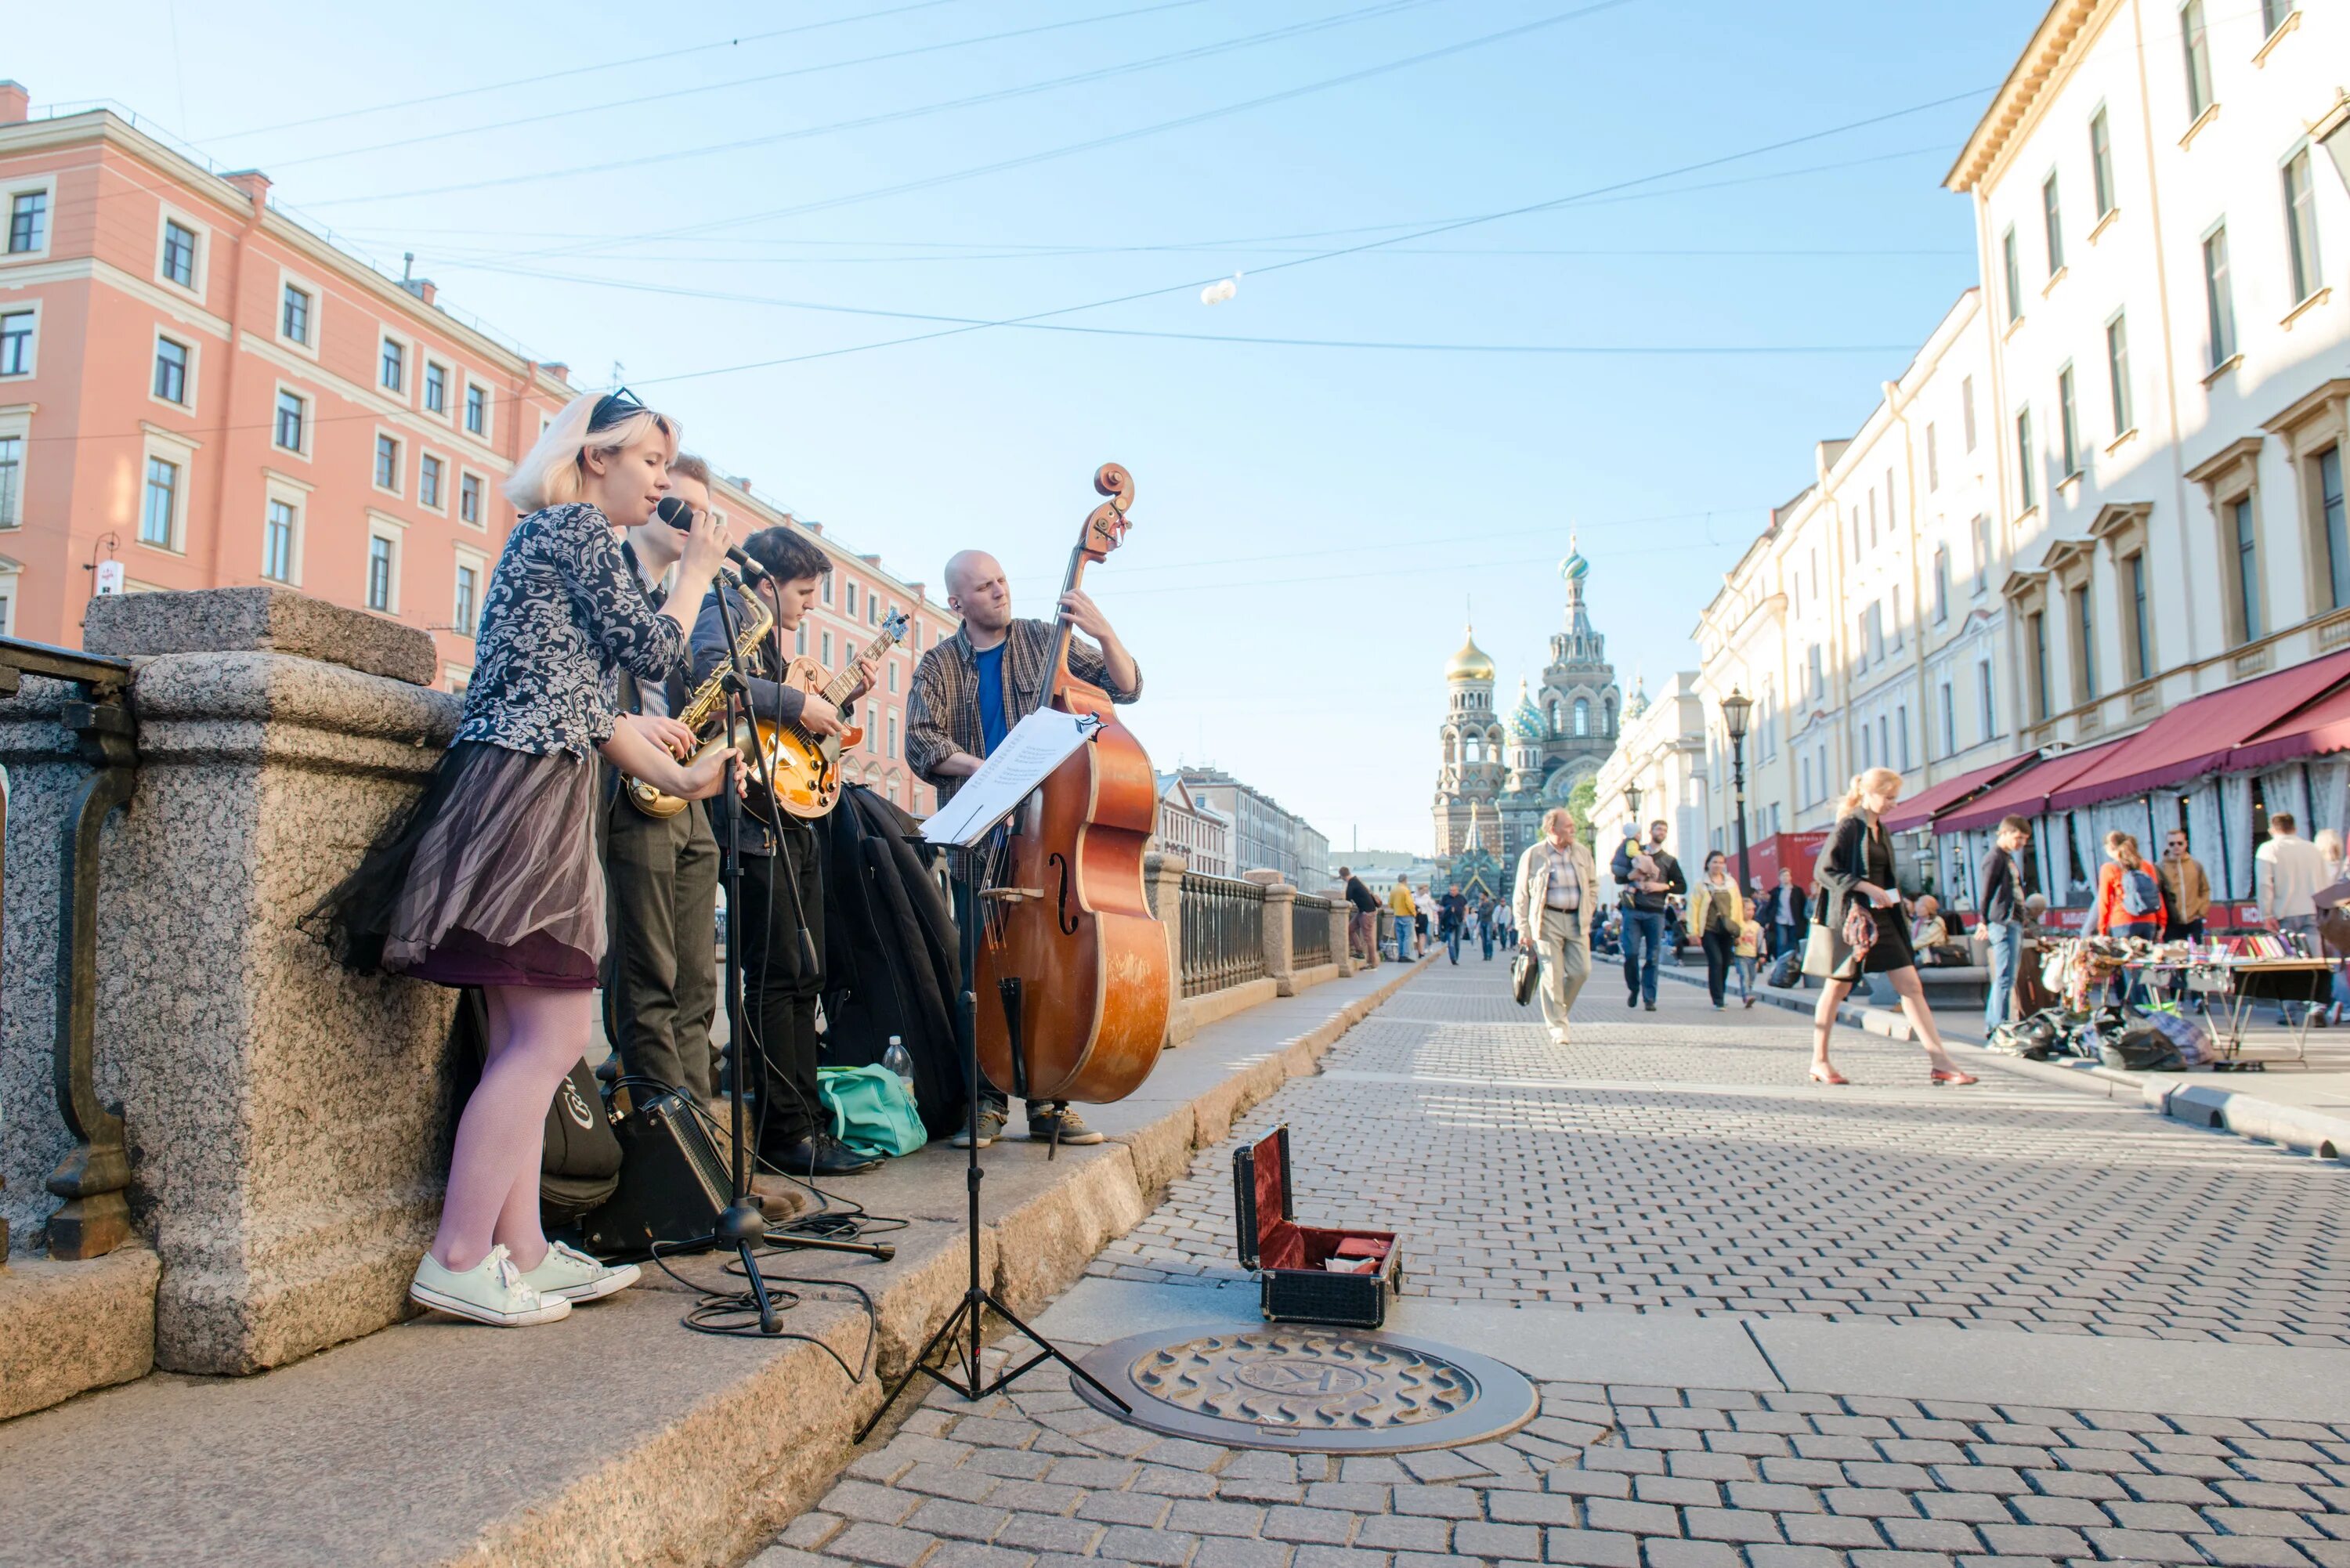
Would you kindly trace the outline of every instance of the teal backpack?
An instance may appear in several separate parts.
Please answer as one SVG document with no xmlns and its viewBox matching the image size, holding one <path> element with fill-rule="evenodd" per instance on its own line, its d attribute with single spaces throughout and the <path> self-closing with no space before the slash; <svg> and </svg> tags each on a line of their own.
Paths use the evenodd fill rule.
<svg viewBox="0 0 2350 1568">
<path fill-rule="evenodd" d="M 894 1072 L 879 1064 L 863 1066 L 818 1069 L 820 1096 L 831 1114 L 833 1135 L 854 1153 L 868 1158 L 893 1158 L 910 1154 L 924 1146 L 928 1137 L 909 1089 Z"/>
</svg>

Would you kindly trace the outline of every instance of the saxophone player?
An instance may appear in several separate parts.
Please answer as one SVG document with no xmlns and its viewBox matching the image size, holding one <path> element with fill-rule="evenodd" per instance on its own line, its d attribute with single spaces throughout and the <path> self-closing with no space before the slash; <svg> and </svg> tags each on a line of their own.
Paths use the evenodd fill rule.
<svg viewBox="0 0 2350 1568">
<path fill-rule="evenodd" d="M 629 1076 L 655 1080 L 710 1106 L 713 1088 L 711 1028 L 718 993 L 714 936 L 720 856 L 705 814 L 690 808 L 664 819 L 648 815 L 629 802 L 617 770 L 606 768 L 604 801 L 608 946 L 603 988 L 606 1028 Z M 657 517 L 628 529 L 621 550 L 654 609 L 662 607 L 671 569 L 681 555 L 688 536 Z M 674 720 L 686 703 L 685 683 L 679 674 L 657 684 L 621 670 L 619 711 Z M 701 513 L 709 511 L 708 468 L 701 457 L 681 452 L 669 464 L 670 490 Z"/>
<path fill-rule="evenodd" d="M 826 937 L 822 876 L 811 825 L 782 813 L 778 828 L 745 812 L 743 818 L 741 892 L 746 1026 L 764 1055 L 767 1089 L 759 1105 L 754 1147 L 768 1166 L 805 1179 L 846 1175 L 874 1169 L 879 1162 L 858 1158 L 833 1137 L 818 1099 L 816 1017 Z M 773 616 L 777 632 L 752 654 L 743 671 L 754 715 L 763 722 L 795 723 L 819 739 L 843 731 L 843 713 L 821 695 L 780 683 L 776 644 L 797 630 L 831 568 L 829 557 L 809 537 L 786 524 L 753 534 L 742 549 L 768 574 L 756 591 Z M 691 643 L 697 685 L 724 665 L 730 651 L 717 596 L 723 593 L 739 630 L 749 609 L 740 587 L 722 577 L 704 599 Z"/>
</svg>

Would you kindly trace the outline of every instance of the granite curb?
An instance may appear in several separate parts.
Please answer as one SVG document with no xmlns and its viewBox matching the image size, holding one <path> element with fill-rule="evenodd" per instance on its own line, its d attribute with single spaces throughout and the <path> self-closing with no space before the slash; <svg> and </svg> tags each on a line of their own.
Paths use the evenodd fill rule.
<svg viewBox="0 0 2350 1568">
<path fill-rule="evenodd" d="M 1950 1032 L 1945 1024 L 1945 1042 L 1975 1049 L 2003 1072 L 2116 1099 L 2136 1099 L 2150 1111 L 2194 1127 L 2272 1143 L 2320 1158 L 2350 1163 L 2350 1118 L 2269 1100 L 2210 1082 L 2211 1075 L 2163 1075 L 2132 1073 L 2085 1061 L 2075 1065 L 2035 1062 L 1993 1050 L 1978 1040 Z M 1909 1038 L 1906 1018 L 1884 1009 L 1846 1004 L 1838 1008 L 1839 1023 L 1897 1039 Z M 1817 1002 L 1774 992 L 1770 987 L 1757 986 L 1757 1002 L 1807 1014 L 1814 1012 Z M 1703 979 L 1659 966 L 1659 975 L 1691 986 L 1703 986 Z"/>
</svg>

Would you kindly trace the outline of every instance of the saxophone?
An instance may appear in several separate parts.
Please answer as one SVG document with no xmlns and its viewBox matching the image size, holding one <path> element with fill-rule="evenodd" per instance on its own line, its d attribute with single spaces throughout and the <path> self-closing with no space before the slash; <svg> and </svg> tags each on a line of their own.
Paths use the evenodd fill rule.
<svg viewBox="0 0 2350 1568">
<path fill-rule="evenodd" d="M 762 596 L 748 588 L 734 572 L 723 571 L 724 585 L 740 590 L 738 597 L 750 607 L 729 663 L 719 668 L 694 690 L 677 720 L 696 733 L 699 743 L 691 760 L 697 762 L 729 742 L 723 732 L 703 736 L 703 729 L 723 700 L 725 679 L 732 670 L 747 662 L 771 629 L 775 619 Z M 629 800 L 638 810 L 650 817 L 666 820 L 691 804 L 639 779 L 629 778 L 625 784 Z"/>
</svg>

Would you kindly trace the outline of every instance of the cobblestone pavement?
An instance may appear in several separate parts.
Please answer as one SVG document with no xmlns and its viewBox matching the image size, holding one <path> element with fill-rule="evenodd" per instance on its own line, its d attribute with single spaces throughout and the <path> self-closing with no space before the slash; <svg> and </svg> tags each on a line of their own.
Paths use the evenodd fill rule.
<svg viewBox="0 0 2350 1568">
<path fill-rule="evenodd" d="M 1980 1087 L 1931 1089 L 1920 1047 L 1840 1030 L 1835 1058 L 1855 1086 L 1837 1090 L 1807 1085 L 1809 1019 L 1775 1008 L 1712 1012 L 1700 988 L 1667 983 L 1657 1013 L 1623 1009 L 1615 973 L 1603 968 L 1581 999 L 1569 1047 L 1551 1047 L 1536 1016 L 1510 1002 L 1500 960 L 1436 966 L 1348 1034 L 1315 1076 L 1295 1080 L 1236 1127 L 1235 1144 L 1288 1122 L 1301 1221 L 1368 1224 L 1405 1234 L 1406 1293 L 1443 1298 L 1559 1302 L 1591 1309 L 1937 1319 L 2061 1332 L 2329 1346 L 2350 1345 L 2350 1179 L 2340 1166 L 2147 1115 L 2142 1108 L 1980 1067 Z M 1202 1153 L 1151 1218 L 1098 1256 L 1092 1272 L 1123 1279 L 1237 1278 L 1229 1146 Z"/>
<path fill-rule="evenodd" d="M 1607 971 L 1586 994 L 1572 1046 L 1556 1050 L 1506 997 L 1499 961 L 1427 972 L 1346 1038 L 1317 1076 L 1294 1081 L 1198 1162 L 1153 1218 L 1096 1260 L 1097 1273 L 1147 1282 L 1233 1275 L 1229 1149 L 1288 1120 L 1305 1218 L 1388 1224 L 1404 1232 L 1411 1291 L 1438 1298 L 1562 1303 L 1592 1312 L 1955 1319 L 1978 1325 L 2329 1347 L 2345 1343 L 2343 1169 L 1988 1069 L 1980 1089 L 1929 1091 L 1918 1048 L 1842 1032 L 1837 1053 L 1853 1089 L 1805 1087 L 1806 1022 L 1769 1009 L 1716 1014 L 1688 987 L 1668 987 L 1659 1013 L 1621 1012 Z M 1109 1561 L 1175 1568 L 1432 1568 L 1438 1561 L 1664 1568 L 1804 1568 L 2142 1562 L 2350 1568 L 2350 1409 L 2334 1425 L 1825 1395 L 1543 1383 L 1541 1416 L 1503 1441 L 1383 1458 L 1302 1457 L 1163 1438 L 1095 1412 L 1050 1366 L 976 1407 L 938 1391 L 756 1559 L 752 1568 L 1073 1568 Z"/>
</svg>

